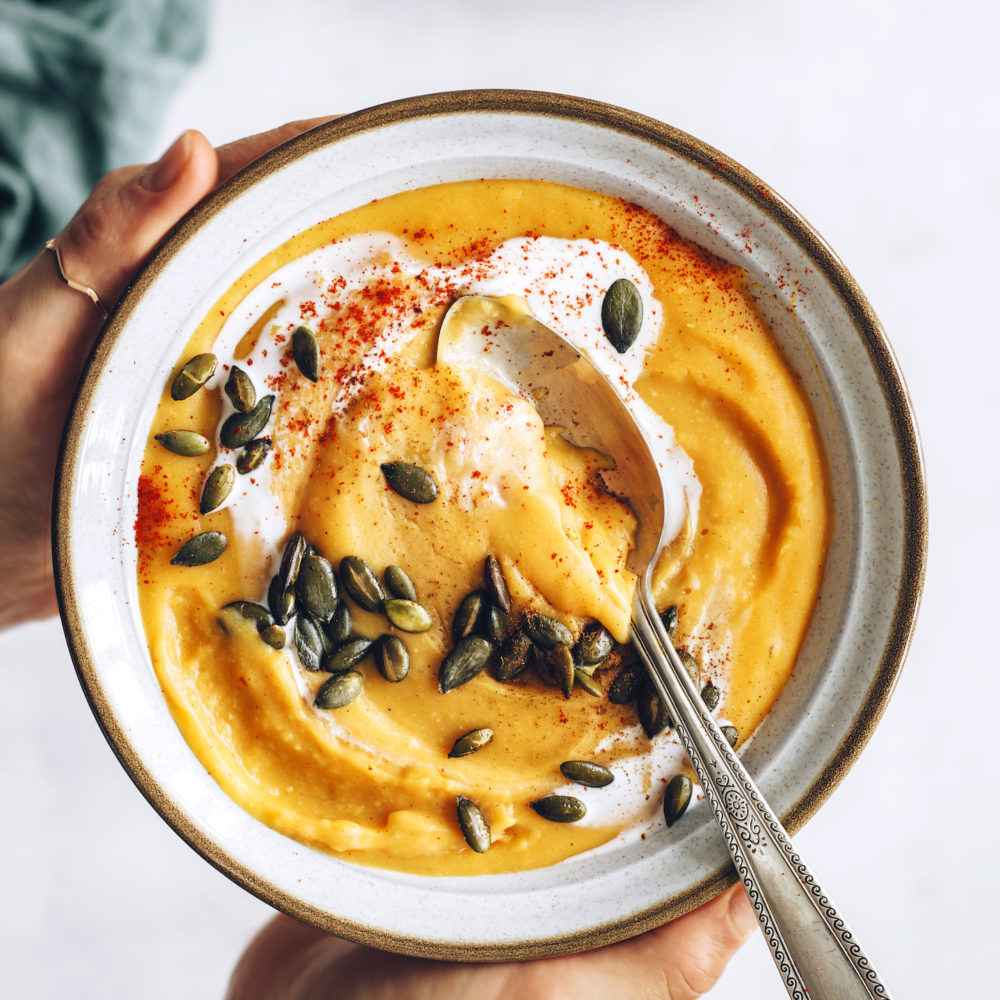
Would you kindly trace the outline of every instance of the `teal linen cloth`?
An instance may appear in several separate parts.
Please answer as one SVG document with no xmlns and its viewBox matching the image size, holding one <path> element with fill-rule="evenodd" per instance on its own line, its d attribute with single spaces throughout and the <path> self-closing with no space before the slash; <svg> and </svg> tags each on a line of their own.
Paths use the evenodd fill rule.
<svg viewBox="0 0 1000 1000">
<path fill-rule="evenodd" d="M 113 168 L 149 159 L 167 100 L 205 47 L 209 4 L 201 0 L 0 0 L 0 281 L 39 251 L 44 241 L 63 227 L 100 176 Z"/>
</svg>

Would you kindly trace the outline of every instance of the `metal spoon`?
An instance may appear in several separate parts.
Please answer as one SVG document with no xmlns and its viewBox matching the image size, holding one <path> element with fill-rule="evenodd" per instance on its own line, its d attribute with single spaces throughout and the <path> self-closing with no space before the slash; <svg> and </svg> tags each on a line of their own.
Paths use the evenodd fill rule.
<svg viewBox="0 0 1000 1000">
<path fill-rule="evenodd" d="M 545 424 L 563 427 L 568 440 L 615 458 L 617 488 L 628 500 L 640 524 L 628 565 L 639 577 L 631 617 L 631 637 L 668 712 L 723 833 L 739 877 L 755 909 L 762 930 L 790 997 L 817 1000 L 844 1000 L 890 996 L 835 907 L 804 864 L 781 825 L 721 733 L 673 647 L 653 604 L 651 588 L 653 570 L 664 544 L 665 505 L 659 467 L 639 426 L 615 389 L 592 362 L 559 335 L 533 318 L 521 299 L 460 298 L 445 316 L 439 340 L 438 360 L 483 369 L 534 404 Z"/>
</svg>

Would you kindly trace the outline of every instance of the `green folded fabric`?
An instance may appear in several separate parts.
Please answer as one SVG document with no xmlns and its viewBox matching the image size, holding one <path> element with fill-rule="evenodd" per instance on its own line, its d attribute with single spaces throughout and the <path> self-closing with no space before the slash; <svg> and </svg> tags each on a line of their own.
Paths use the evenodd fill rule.
<svg viewBox="0 0 1000 1000">
<path fill-rule="evenodd" d="M 46 239 L 62 228 L 99 178 L 112 168 L 149 159 L 167 100 L 189 68 L 204 53 L 208 4 L 199 0 L 0 0 L 0 281 L 37 252 Z"/>
</svg>

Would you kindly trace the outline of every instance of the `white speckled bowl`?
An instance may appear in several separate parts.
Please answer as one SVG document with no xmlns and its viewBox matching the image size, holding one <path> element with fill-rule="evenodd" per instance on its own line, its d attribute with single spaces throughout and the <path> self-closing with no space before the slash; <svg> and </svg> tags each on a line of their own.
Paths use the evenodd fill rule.
<svg viewBox="0 0 1000 1000">
<path fill-rule="evenodd" d="M 329 123 L 271 153 L 197 208 L 167 239 L 121 300 L 86 370 L 65 436 L 54 527 L 57 577 L 66 634 L 85 690 L 108 740 L 142 793 L 184 839 L 231 878 L 284 911 L 342 936 L 401 952 L 467 960 L 531 957 L 577 950 L 623 938 L 670 920 L 715 894 L 733 879 L 724 845 L 706 806 L 694 811 L 670 835 L 520 874 L 463 878 L 426 878 L 353 866 L 289 840 L 248 816 L 225 795 L 191 753 L 168 712 L 150 662 L 137 607 L 134 525 L 140 459 L 160 390 L 194 326 L 224 289 L 263 254 L 311 224 L 377 197 L 438 182 L 481 177 L 543 178 L 619 195 L 653 210 L 684 236 L 748 270 L 757 300 L 813 402 L 834 483 L 835 529 L 818 607 L 791 682 L 743 755 L 767 799 L 793 833 L 817 809 L 859 754 L 886 706 L 902 662 L 918 604 L 925 554 L 925 495 L 920 452 L 906 390 L 878 321 L 854 281 L 818 235 L 772 190 L 737 164 L 686 134 L 638 114 L 580 99 L 536 93 L 486 91 L 433 95 L 376 107 Z"/>
</svg>

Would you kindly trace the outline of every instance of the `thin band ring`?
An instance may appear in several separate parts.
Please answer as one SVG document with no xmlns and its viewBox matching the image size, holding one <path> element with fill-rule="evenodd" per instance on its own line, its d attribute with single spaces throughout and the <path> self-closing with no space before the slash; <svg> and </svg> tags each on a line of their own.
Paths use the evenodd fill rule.
<svg viewBox="0 0 1000 1000">
<path fill-rule="evenodd" d="M 90 299 L 100 312 L 102 321 L 106 321 L 109 313 L 96 291 L 92 288 L 75 281 L 66 274 L 63 264 L 60 250 L 54 238 L 45 241 L 44 247 L 54 253 L 60 279 L 70 288 L 84 294 Z"/>
</svg>

